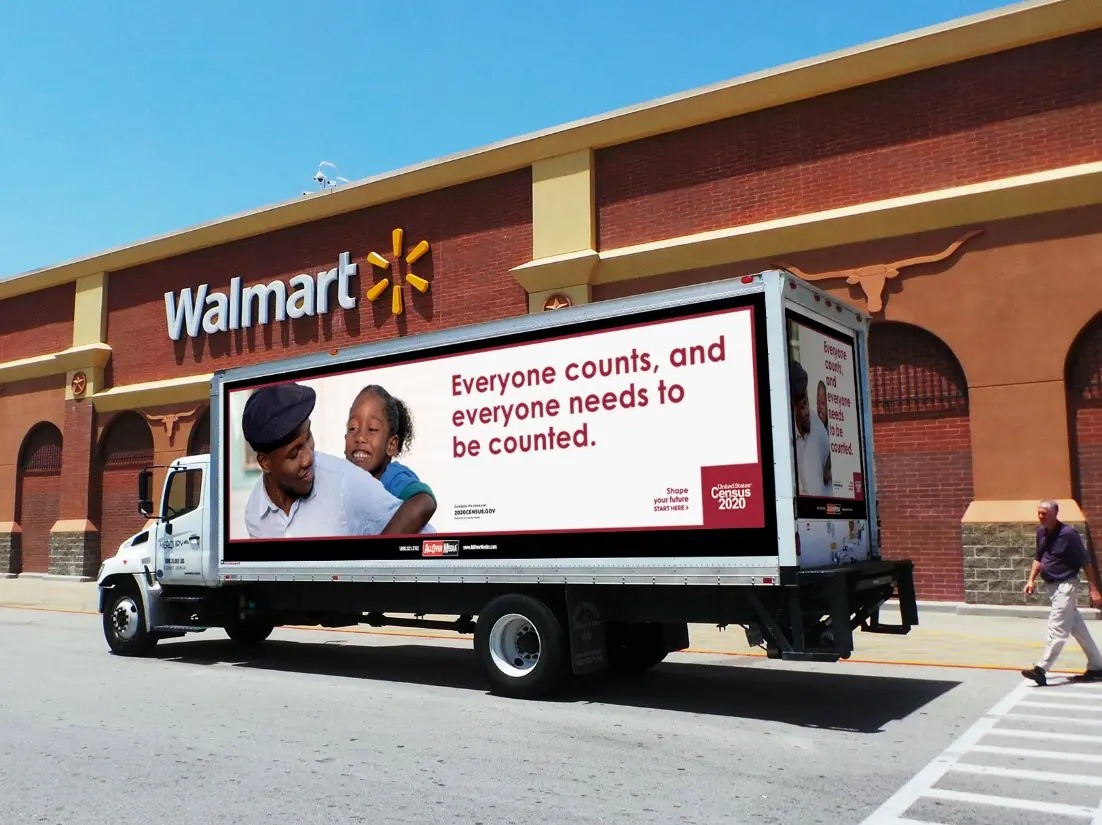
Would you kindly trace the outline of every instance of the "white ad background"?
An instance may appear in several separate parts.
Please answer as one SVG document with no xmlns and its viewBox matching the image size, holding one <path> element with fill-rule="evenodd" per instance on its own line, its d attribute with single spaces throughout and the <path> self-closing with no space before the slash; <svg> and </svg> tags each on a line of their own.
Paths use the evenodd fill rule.
<svg viewBox="0 0 1102 825">
<path fill-rule="evenodd" d="M 818 386 L 821 381 L 826 389 L 827 424 L 826 428 L 831 447 L 831 464 L 833 487 L 831 498 L 863 500 L 863 480 L 861 494 L 855 494 L 853 481 L 855 474 L 862 474 L 861 439 L 854 359 L 855 354 L 853 345 L 804 326 L 797 318 L 790 326 L 790 344 L 792 357 L 800 363 L 808 375 L 808 392 L 813 428 L 817 426 L 819 413 Z M 837 448 L 848 445 L 851 453 L 841 452 Z"/>
<path fill-rule="evenodd" d="M 717 314 L 378 368 L 300 381 L 318 392 L 312 424 L 316 450 L 343 457 L 345 427 L 353 397 L 366 385 L 379 384 L 406 403 L 414 421 L 414 442 L 397 460 L 410 467 L 435 493 L 439 504 L 431 522 L 440 533 L 622 529 L 701 525 L 701 466 L 758 463 L 756 389 L 751 310 L 739 309 Z M 242 510 L 259 473 L 246 465 L 247 449 L 240 434 L 241 412 L 250 390 L 232 391 L 226 433 L 230 446 L 230 540 L 247 539 Z M 491 437 L 564 430 L 572 433 L 587 421 L 590 446 L 492 456 L 488 449 Z M 453 426 L 453 412 L 553 398 L 560 402 L 559 415 L 500 424 Z M 555 383 L 454 396 L 453 375 L 467 379 L 554 366 Z M 631 355 L 633 350 L 651 355 L 652 370 L 574 381 L 564 378 L 567 365 Z M 570 413 L 572 396 L 623 392 L 632 385 L 648 393 L 647 407 Z M 714 345 L 723 336 L 724 360 L 676 368 L 669 361 L 674 349 Z M 678 487 L 688 489 L 684 510 L 655 511 L 655 499 Z M 453 458 L 453 437 L 479 440 L 483 450 L 477 457 Z M 658 381 L 684 388 L 682 402 L 659 404 Z M 493 514 L 455 518 L 454 507 L 493 507 Z"/>
</svg>

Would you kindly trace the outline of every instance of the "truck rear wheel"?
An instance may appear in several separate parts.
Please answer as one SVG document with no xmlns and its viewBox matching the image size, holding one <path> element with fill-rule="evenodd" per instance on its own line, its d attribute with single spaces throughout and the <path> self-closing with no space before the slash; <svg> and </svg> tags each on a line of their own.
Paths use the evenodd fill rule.
<svg viewBox="0 0 1102 825">
<path fill-rule="evenodd" d="M 226 622 L 225 631 L 230 639 L 239 644 L 248 645 L 257 645 L 266 640 L 274 630 L 274 624 L 254 617 L 246 619 L 234 618 Z"/>
<path fill-rule="evenodd" d="M 112 652 L 118 655 L 135 657 L 147 655 L 156 645 L 158 638 L 147 630 L 145 609 L 140 595 L 132 582 L 123 581 L 116 584 L 111 591 L 102 615 L 102 622 L 105 638 Z"/>
<path fill-rule="evenodd" d="M 610 669 L 623 673 L 636 673 L 644 671 L 662 662 L 668 653 L 663 636 L 663 628 L 661 624 L 640 623 L 622 624 L 610 624 L 606 627 L 608 652 L 608 661 Z"/>
<path fill-rule="evenodd" d="M 562 623 L 548 606 L 538 599 L 521 595 L 508 595 L 494 599 L 478 617 L 475 632 L 475 646 L 487 674 L 493 693 L 514 698 L 540 698 L 553 693 L 562 683 L 568 672 L 567 642 Z"/>
</svg>

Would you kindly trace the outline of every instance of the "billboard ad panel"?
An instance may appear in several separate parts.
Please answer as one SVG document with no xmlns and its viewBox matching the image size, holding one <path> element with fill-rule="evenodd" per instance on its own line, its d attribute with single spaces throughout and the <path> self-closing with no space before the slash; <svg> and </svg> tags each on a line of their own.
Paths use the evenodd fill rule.
<svg viewBox="0 0 1102 825">
<path fill-rule="evenodd" d="M 401 361 L 346 364 L 291 377 L 277 384 L 227 385 L 223 437 L 227 470 L 225 559 L 350 558 L 516 558 L 594 553 L 592 547 L 572 547 L 571 534 L 631 533 L 620 547 L 604 549 L 614 555 L 678 555 L 664 531 L 698 531 L 703 555 L 754 555 L 763 551 L 772 500 L 772 472 L 764 478 L 760 414 L 764 365 L 758 366 L 761 304 L 750 306 L 743 306 L 619 325 L 607 321 L 546 338 L 449 353 L 406 353 Z M 754 533 L 742 547 L 713 539 L 732 527 Z M 305 539 L 311 550 L 293 549 Z M 765 552 L 775 553 L 775 538 Z"/>
</svg>

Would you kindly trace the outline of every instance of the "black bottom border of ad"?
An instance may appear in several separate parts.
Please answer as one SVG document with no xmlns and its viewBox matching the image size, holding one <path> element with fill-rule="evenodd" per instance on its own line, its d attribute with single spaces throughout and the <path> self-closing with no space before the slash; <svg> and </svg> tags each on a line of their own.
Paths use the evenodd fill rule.
<svg viewBox="0 0 1102 825">
<path fill-rule="evenodd" d="M 868 505 L 863 501 L 856 501 L 841 499 L 822 499 L 812 500 L 803 498 L 797 500 L 796 509 L 796 515 L 797 519 L 836 520 L 868 520 Z"/>
<path fill-rule="evenodd" d="M 291 562 L 404 561 L 426 558 L 499 561 L 504 560 L 530 561 L 548 559 L 696 557 L 744 557 L 777 555 L 777 536 L 765 528 L 691 529 L 680 530 L 567 533 L 497 534 L 450 536 L 443 533 L 396 537 L 375 537 L 319 540 L 308 539 L 270 541 L 256 540 L 227 543 L 223 557 L 224 562 Z M 426 545 L 435 549 L 435 555 L 424 555 Z"/>
</svg>

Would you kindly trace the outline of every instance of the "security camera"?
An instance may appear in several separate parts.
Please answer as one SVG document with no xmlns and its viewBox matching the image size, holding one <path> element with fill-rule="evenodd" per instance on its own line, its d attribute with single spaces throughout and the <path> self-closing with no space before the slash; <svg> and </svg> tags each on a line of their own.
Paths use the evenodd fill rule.
<svg viewBox="0 0 1102 825">
<path fill-rule="evenodd" d="M 320 184 L 326 180 L 324 173 L 319 170 L 314 174 L 314 180 Z"/>
</svg>

